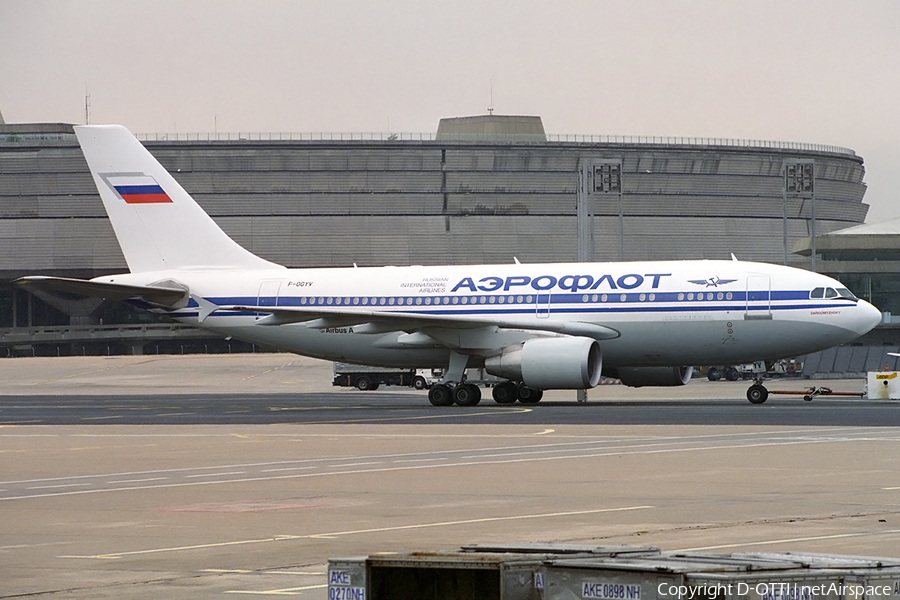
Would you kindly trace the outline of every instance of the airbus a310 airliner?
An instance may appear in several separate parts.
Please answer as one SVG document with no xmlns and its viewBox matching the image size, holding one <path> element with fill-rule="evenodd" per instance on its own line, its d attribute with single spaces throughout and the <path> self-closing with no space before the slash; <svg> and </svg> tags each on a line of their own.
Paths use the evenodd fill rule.
<svg viewBox="0 0 900 600">
<path fill-rule="evenodd" d="M 88 280 L 31 276 L 17 281 L 26 286 L 130 301 L 215 333 L 317 358 L 374 365 L 423 368 L 447 367 L 445 378 L 428 391 L 432 405 L 475 405 L 482 396 L 479 388 L 463 380 L 466 367 L 480 367 L 506 381 L 492 389 L 497 403 L 536 403 L 547 389 L 584 389 L 596 386 L 602 373 L 631 386 L 666 386 L 687 384 L 695 364 L 737 364 L 796 356 L 846 343 L 871 330 L 882 319 L 879 311 L 831 278 L 796 268 L 738 261 L 688 261 L 289 269 L 257 257 L 231 240 L 126 128 L 113 126 L 75 126 L 75 132 L 131 272 Z M 769 393 L 759 380 L 747 390 L 750 402 L 763 403 Z"/>
</svg>

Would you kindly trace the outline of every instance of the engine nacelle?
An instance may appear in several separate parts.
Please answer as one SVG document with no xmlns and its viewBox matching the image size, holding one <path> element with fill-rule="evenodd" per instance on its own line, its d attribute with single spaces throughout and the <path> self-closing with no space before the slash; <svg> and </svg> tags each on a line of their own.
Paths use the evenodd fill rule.
<svg viewBox="0 0 900 600">
<path fill-rule="evenodd" d="M 538 390 L 553 389 L 585 389 L 593 387 L 599 382 L 602 368 L 602 353 L 598 342 L 592 338 L 580 337 L 561 337 L 557 338 L 539 338 L 527 340 L 524 344 L 506 349 L 499 355 L 485 360 L 485 369 L 488 373 L 513 380 L 521 380 L 528 386 Z"/>
<path fill-rule="evenodd" d="M 693 367 L 619 367 L 611 375 L 621 380 L 624 385 L 632 387 L 653 386 L 679 386 L 687 384 L 691 379 L 693 372 Z"/>
</svg>

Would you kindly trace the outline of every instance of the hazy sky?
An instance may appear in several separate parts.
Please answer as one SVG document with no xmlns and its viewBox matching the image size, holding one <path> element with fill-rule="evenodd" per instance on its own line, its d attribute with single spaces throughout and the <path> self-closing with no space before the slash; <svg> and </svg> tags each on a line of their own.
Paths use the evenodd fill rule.
<svg viewBox="0 0 900 600">
<path fill-rule="evenodd" d="M 512 1 L 242 0 L 0 0 L 0 110 L 7 122 L 84 122 L 85 93 L 90 94 L 92 123 L 121 123 L 136 132 L 284 131 L 303 132 L 434 132 L 441 117 L 484 114 L 492 100 L 495 114 L 541 115 L 547 133 L 673 135 L 812 142 L 850 147 L 865 159 L 869 223 L 900 216 L 900 3 L 896 0 L 830 0 Z"/>
</svg>

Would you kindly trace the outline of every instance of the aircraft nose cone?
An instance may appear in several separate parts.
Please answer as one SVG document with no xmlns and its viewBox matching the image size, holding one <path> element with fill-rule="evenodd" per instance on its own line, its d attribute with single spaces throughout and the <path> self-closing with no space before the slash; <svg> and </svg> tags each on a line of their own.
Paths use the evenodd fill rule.
<svg viewBox="0 0 900 600">
<path fill-rule="evenodd" d="M 860 335 L 867 333 L 878 325 L 882 320 L 882 314 L 880 310 L 864 300 L 859 300 L 856 308 L 857 316 L 854 322 L 852 329 Z"/>
</svg>

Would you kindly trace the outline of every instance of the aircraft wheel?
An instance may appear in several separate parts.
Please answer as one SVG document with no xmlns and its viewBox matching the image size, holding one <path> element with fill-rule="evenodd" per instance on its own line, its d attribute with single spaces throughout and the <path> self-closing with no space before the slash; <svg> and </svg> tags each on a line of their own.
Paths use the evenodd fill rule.
<svg viewBox="0 0 900 600">
<path fill-rule="evenodd" d="M 504 382 L 494 386 L 492 390 L 492 395 L 495 402 L 499 404 L 510 404 L 515 403 L 517 399 L 516 388 L 514 384 L 510 382 Z"/>
<path fill-rule="evenodd" d="M 453 404 L 454 400 L 454 396 L 453 391 L 446 385 L 440 384 L 434 386 L 429 390 L 428 397 L 430 403 L 435 406 L 449 406 Z"/>
<path fill-rule="evenodd" d="M 736 368 L 732 367 L 728 367 L 725 371 L 725 376 L 726 380 L 731 381 L 737 381 L 741 378 L 740 374 Z"/>
<path fill-rule="evenodd" d="M 768 394 L 768 390 L 763 386 L 758 384 L 754 384 L 747 390 L 747 397 L 750 402 L 754 404 L 762 404 L 767 400 Z"/>
<path fill-rule="evenodd" d="M 375 390 L 379 385 L 370 378 L 365 376 L 359 378 L 356 382 L 356 386 L 359 390 L 364 391 Z"/>
<path fill-rule="evenodd" d="M 424 377 L 420 376 L 416 376 L 413 380 L 413 387 L 418 390 L 422 390 L 427 388 L 427 382 Z"/>
<path fill-rule="evenodd" d="M 717 381 L 721 379 L 722 375 L 719 369 L 715 367 L 711 367 L 708 371 L 707 376 L 709 381 Z"/>
<path fill-rule="evenodd" d="M 459 384 L 453 392 L 455 403 L 460 406 L 475 406 L 481 401 L 481 390 L 475 384 Z"/>
<path fill-rule="evenodd" d="M 543 394 L 542 390 L 538 390 L 527 386 L 523 383 L 520 383 L 516 389 L 516 393 L 518 401 L 523 404 L 537 404 L 541 399 Z"/>
</svg>

